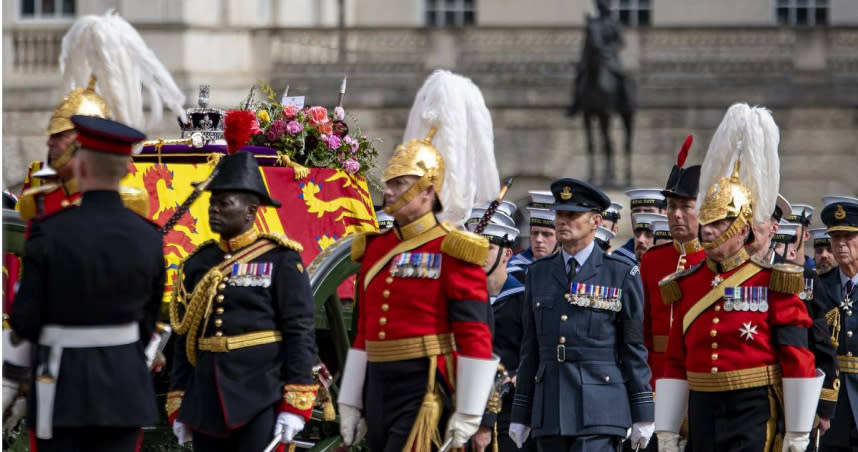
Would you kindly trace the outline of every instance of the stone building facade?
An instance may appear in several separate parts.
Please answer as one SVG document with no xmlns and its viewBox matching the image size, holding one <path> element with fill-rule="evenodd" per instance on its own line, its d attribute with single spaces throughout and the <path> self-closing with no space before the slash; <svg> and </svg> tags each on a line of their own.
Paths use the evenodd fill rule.
<svg viewBox="0 0 858 452">
<path fill-rule="evenodd" d="M 291 94 L 306 94 L 311 104 L 334 105 L 343 73 L 349 77 L 345 106 L 367 133 L 380 137 L 383 161 L 400 139 L 410 103 L 425 76 L 435 68 L 446 68 L 471 77 L 482 89 L 493 115 L 496 153 L 501 175 L 518 177 L 509 197 L 525 203 L 527 189 L 545 188 L 550 180 L 559 176 L 586 177 L 587 159 L 582 120 L 563 116 L 584 36 L 582 25 L 594 6 L 587 0 L 151 0 L 14 0 L 3 3 L 3 187 L 20 187 L 26 162 L 44 157 L 44 129 L 52 108 L 62 95 L 57 59 L 62 35 L 75 15 L 100 13 L 112 7 L 133 23 L 186 91 L 189 106 L 196 102 L 196 86 L 210 83 L 212 105 L 235 107 L 256 81 L 268 81 L 278 90 L 289 84 Z M 676 0 L 610 0 L 615 15 L 627 24 L 622 60 L 636 87 L 637 101 L 632 160 L 634 186 L 662 186 L 682 139 L 691 132 L 696 138 L 689 162 L 700 162 L 714 130 L 730 103 L 741 101 L 770 107 L 781 130 L 782 193 L 790 199 L 819 206 L 823 193 L 858 194 L 858 2 L 852 0 Z M 167 137 L 179 134 L 171 117 L 147 134 Z M 616 149 L 623 134 L 616 118 L 611 129 Z M 618 201 L 628 204 L 620 192 L 611 192 Z"/>
</svg>

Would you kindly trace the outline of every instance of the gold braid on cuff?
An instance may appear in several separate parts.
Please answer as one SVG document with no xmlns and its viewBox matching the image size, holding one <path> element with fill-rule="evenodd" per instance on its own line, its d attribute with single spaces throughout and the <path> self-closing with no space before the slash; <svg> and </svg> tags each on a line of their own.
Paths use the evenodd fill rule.
<svg viewBox="0 0 858 452">
<path fill-rule="evenodd" d="M 289 405 L 301 411 L 304 411 L 312 409 L 314 405 L 317 391 L 317 385 L 302 385 L 288 384 L 284 386 L 283 400 Z"/>
<path fill-rule="evenodd" d="M 179 410 L 184 395 L 184 391 L 170 391 L 167 395 L 166 404 L 165 409 L 168 416 L 169 417 Z"/>
</svg>

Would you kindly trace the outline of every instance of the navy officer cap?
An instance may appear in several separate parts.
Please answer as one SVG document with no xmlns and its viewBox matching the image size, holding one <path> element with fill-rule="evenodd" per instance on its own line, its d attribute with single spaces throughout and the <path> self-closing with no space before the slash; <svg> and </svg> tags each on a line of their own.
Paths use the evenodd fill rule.
<svg viewBox="0 0 858 452">
<path fill-rule="evenodd" d="M 555 198 L 554 211 L 564 211 L 581 212 L 592 211 L 600 213 L 608 209 L 611 203 L 610 199 L 601 190 L 594 186 L 585 182 L 576 179 L 568 178 L 562 178 L 554 181 L 551 185 L 551 191 Z"/>
<path fill-rule="evenodd" d="M 139 131 L 123 124 L 109 119 L 82 115 L 74 115 L 70 118 L 77 133 L 77 140 L 83 148 L 98 152 L 127 156 L 131 155 L 134 145 L 144 140 L 146 136 Z"/>
</svg>

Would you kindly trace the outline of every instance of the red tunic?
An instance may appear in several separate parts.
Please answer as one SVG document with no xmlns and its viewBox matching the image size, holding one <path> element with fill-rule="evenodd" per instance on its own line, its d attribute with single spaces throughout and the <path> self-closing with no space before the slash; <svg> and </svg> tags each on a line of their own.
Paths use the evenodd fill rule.
<svg viewBox="0 0 858 452">
<path fill-rule="evenodd" d="M 652 247 L 642 256 L 640 270 L 644 293 L 644 342 L 648 351 L 648 363 L 652 371 L 651 384 L 655 388 L 655 380 L 661 378 L 663 374 L 666 348 L 671 324 L 674 319 L 674 305 L 664 304 L 658 283 L 665 277 L 677 271 L 689 268 L 699 263 L 705 258 L 705 254 L 698 241 L 695 240 L 681 245 L 676 242 L 670 242 Z"/>
<path fill-rule="evenodd" d="M 725 310 L 723 296 L 699 315 L 683 334 L 683 317 L 711 288 L 716 274 L 706 263 L 690 274 L 680 278 L 678 282 L 682 297 L 678 304 L 679 315 L 671 327 L 663 378 L 686 379 L 689 372 L 711 374 L 730 371 L 750 369 L 779 364 L 784 378 L 806 378 L 814 376 L 815 364 L 813 354 L 805 347 L 789 345 L 777 345 L 774 329 L 792 326 L 807 329 L 812 323 L 804 304 L 796 295 L 768 290 L 768 308 L 765 312 L 745 310 Z M 772 270 L 763 268 L 740 286 L 742 287 L 768 288 Z M 724 279 L 748 265 L 756 265 L 747 260 L 737 267 L 719 275 Z"/>
<path fill-rule="evenodd" d="M 403 255 L 397 252 L 364 287 L 368 270 L 393 249 L 404 242 L 413 242 L 422 235 L 441 227 L 431 217 L 431 222 L 418 234 L 402 239 L 398 231 L 389 231 L 367 238 L 366 248 L 361 261 L 361 268 L 356 281 L 356 290 L 359 306 L 358 323 L 353 348 L 365 350 L 367 341 L 387 341 L 448 333 L 453 333 L 457 352 L 471 358 L 490 359 L 492 351 L 491 333 L 487 322 L 489 306 L 485 273 L 480 266 L 441 252 L 441 245 L 446 238 L 445 233 L 423 244 L 401 250 L 413 256 L 418 255 L 432 256 L 440 260 L 438 277 L 417 277 L 391 273 Z M 438 368 L 443 372 L 446 366 L 439 360 Z"/>
</svg>

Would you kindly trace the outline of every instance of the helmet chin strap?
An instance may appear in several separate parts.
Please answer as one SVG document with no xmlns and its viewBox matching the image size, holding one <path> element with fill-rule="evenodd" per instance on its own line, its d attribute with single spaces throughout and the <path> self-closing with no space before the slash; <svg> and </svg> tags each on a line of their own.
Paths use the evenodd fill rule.
<svg viewBox="0 0 858 452">
<path fill-rule="evenodd" d="M 400 196 L 393 204 L 384 206 L 384 211 L 391 215 L 399 210 L 417 196 L 421 192 L 433 184 L 429 177 L 425 175 L 419 179 Z"/>
<path fill-rule="evenodd" d="M 77 150 L 81 147 L 78 141 L 73 141 L 62 154 L 53 161 L 48 162 L 49 166 L 56 171 L 58 171 L 65 167 L 72 158 Z"/>
<path fill-rule="evenodd" d="M 700 240 L 700 244 L 704 250 L 712 249 L 717 247 L 724 243 L 727 240 L 734 236 L 742 230 L 747 223 L 747 221 L 743 215 L 741 215 L 734 218 L 729 227 L 720 235 L 714 240 L 707 242 Z M 698 238 L 699 236 L 699 232 L 702 228 L 702 224 L 698 230 Z"/>
<path fill-rule="evenodd" d="M 496 257 L 493 264 L 490 268 L 486 273 L 487 276 L 489 276 L 494 273 L 494 272 L 497 268 L 500 262 L 504 249 L 502 246 L 498 248 L 498 252 L 496 253 Z"/>
</svg>

